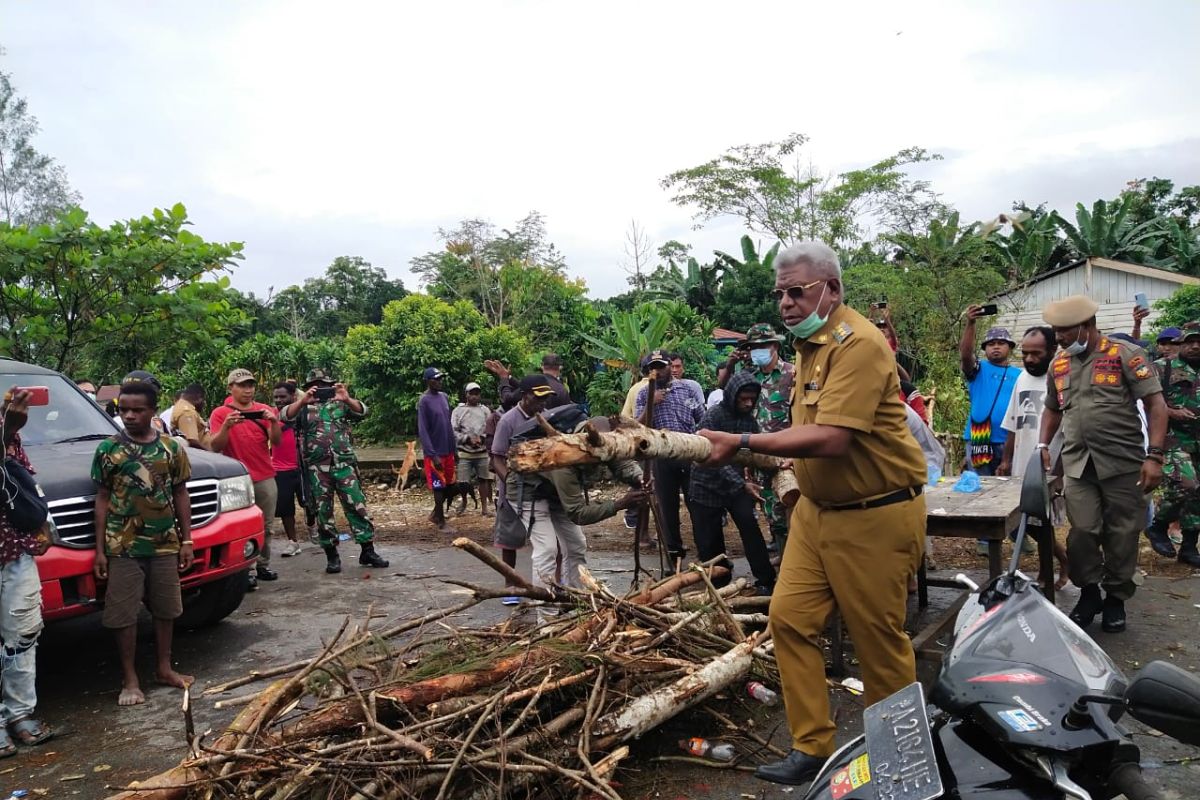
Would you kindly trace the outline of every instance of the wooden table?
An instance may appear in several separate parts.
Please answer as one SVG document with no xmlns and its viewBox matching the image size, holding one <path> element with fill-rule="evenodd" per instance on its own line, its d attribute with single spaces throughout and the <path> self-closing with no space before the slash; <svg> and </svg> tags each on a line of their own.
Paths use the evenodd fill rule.
<svg viewBox="0 0 1200 800">
<path fill-rule="evenodd" d="M 981 477 L 981 490 L 973 493 L 953 492 L 954 480 L 947 480 L 925 492 L 927 509 L 927 534 L 932 537 L 961 538 L 987 541 L 989 578 L 995 578 L 1003 572 L 1002 543 L 1019 525 L 1020 479 L 996 477 Z M 945 613 L 922 629 L 913 639 L 913 644 L 919 658 L 941 659 L 941 650 L 930 646 L 953 622 L 969 595 L 965 590 Z M 920 609 L 928 606 L 928 586 L 962 589 L 961 585 L 951 580 L 927 578 L 923 562 L 918 570 L 918 601 Z M 1043 575 L 1053 576 L 1053 548 L 1048 540 L 1039 546 L 1040 570 Z M 1048 599 L 1054 601 L 1053 577 L 1044 590 Z"/>
</svg>

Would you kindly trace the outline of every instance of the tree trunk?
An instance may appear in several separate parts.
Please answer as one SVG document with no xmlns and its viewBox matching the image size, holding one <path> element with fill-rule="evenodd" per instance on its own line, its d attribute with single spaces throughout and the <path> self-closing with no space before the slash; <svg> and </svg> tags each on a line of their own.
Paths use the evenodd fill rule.
<svg viewBox="0 0 1200 800">
<path fill-rule="evenodd" d="M 462 673 L 453 673 L 407 685 L 378 690 L 376 694 L 380 700 L 391 701 L 412 708 L 423 708 L 436 701 L 471 694 L 501 681 L 518 671 L 528 669 L 562 658 L 562 650 L 536 646 L 525 651 L 499 661 L 484 669 Z M 283 740 L 295 740 L 330 734 L 365 722 L 361 705 L 356 698 L 331 704 L 319 712 L 306 715 L 296 725 L 284 730 Z M 603 621 L 604 617 L 592 617 L 558 639 L 558 641 L 578 644 L 586 641 L 591 632 Z M 382 704 L 380 710 L 381 717 L 388 704 Z"/>
<path fill-rule="evenodd" d="M 708 440 L 698 435 L 649 428 L 623 418 L 614 430 L 598 434 L 601 441 L 597 446 L 588 443 L 588 433 L 566 434 L 521 443 L 510 450 L 508 461 L 510 468 L 519 473 L 539 472 L 565 467 L 625 460 L 666 459 L 700 463 L 709 458 L 713 447 Z M 770 471 L 777 470 L 771 487 L 787 506 L 793 505 L 799 499 L 799 490 L 790 460 L 759 454 L 738 454 L 735 463 Z"/>
<path fill-rule="evenodd" d="M 593 750 L 607 750 L 620 742 L 639 737 L 687 709 L 699 703 L 749 673 L 756 639 L 751 638 L 710 662 L 696 672 L 654 692 L 638 697 L 621 709 L 601 717 L 593 726 L 592 735 L 601 738 L 593 741 Z"/>
</svg>

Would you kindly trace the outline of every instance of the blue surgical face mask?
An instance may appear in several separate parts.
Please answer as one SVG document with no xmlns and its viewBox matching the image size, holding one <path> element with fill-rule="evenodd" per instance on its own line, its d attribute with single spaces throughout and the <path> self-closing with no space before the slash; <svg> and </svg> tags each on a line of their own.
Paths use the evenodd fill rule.
<svg viewBox="0 0 1200 800">
<path fill-rule="evenodd" d="M 1086 334 L 1082 340 L 1077 337 L 1076 341 L 1065 347 L 1064 350 L 1069 356 L 1079 355 L 1085 351 L 1088 343 L 1088 339 Z M 1085 331 L 1081 331 L 1080 333 L 1085 333 Z"/>
<path fill-rule="evenodd" d="M 819 315 L 818 311 L 825 296 L 828 284 L 826 282 L 813 312 L 800 322 L 794 325 L 788 326 L 789 331 L 799 339 L 807 339 L 823 327 L 828 320 L 829 312 L 824 315 Z"/>
<path fill-rule="evenodd" d="M 762 367 L 767 366 L 771 361 L 773 356 L 773 352 L 771 348 L 757 348 L 750 350 L 751 361 L 755 366 Z"/>
</svg>

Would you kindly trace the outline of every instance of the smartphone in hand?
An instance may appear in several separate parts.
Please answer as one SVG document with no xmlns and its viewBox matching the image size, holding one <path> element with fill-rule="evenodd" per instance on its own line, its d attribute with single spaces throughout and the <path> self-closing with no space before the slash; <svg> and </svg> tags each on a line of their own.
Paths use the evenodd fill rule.
<svg viewBox="0 0 1200 800">
<path fill-rule="evenodd" d="M 980 307 L 980 316 L 995 316 L 998 312 L 998 308 L 997 304 L 986 304 Z"/>
<path fill-rule="evenodd" d="M 1134 298 L 1135 302 L 1135 306 L 1139 309 L 1148 311 L 1151 308 L 1147 297 L 1145 293 L 1137 293 Z"/>
<path fill-rule="evenodd" d="M 10 393 L 5 393 L 4 401 L 7 402 L 11 400 L 13 394 L 24 392 L 29 393 L 28 406 L 44 406 L 49 405 L 49 388 L 46 386 L 33 386 L 31 387 L 17 387 Z"/>
</svg>

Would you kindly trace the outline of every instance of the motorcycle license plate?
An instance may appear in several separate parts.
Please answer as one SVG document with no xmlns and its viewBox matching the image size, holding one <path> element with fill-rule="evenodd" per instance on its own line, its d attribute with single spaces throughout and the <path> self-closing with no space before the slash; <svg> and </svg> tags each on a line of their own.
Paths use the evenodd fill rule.
<svg viewBox="0 0 1200 800">
<path fill-rule="evenodd" d="M 867 708 L 864 713 L 864 725 L 869 758 L 870 782 L 874 787 L 878 800 L 932 800 L 941 796 L 943 789 L 921 685 L 914 683 Z"/>
</svg>

